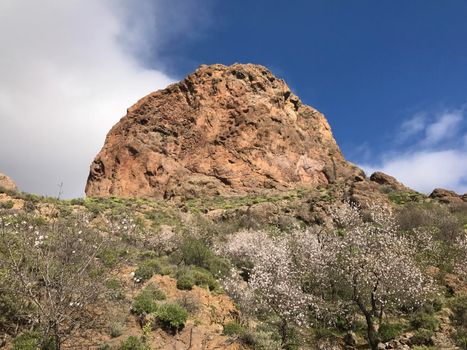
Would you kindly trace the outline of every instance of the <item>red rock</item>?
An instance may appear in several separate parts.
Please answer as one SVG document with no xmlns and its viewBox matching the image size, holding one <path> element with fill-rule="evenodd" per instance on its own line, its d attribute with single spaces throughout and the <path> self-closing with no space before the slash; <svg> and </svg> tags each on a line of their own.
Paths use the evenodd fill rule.
<svg viewBox="0 0 467 350">
<path fill-rule="evenodd" d="M 397 191 L 402 191 L 411 190 L 401 183 L 395 178 L 382 172 L 374 172 L 370 177 L 370 181 L 372 181 L 378 183 L 378 184 L 388 186 Z"/>
<path fill-rule="evenodd" d="M 17 191 L 18 189 L 16 183 L 9 177 L 1 173 L 0 174 L 0 188 L 2 188 L 9 191 Z"/>
<path fill-rule="evenodd" d="M 324 116 L 315 109 L 302 103 L 283 80 L 277 78 L 264 66 L 249 64 L 235 64 L 231 66 L 217 64 L 209 66 L 203 65 L 182 81 L 148 95 L 129 108 L 127 115 L 114 126 L 107 136 L 104 147 L 92 163 L 86 189 L 87 196 L 112 196 L 162 198 L 243 194 L 247 193 L 303 187 L 313 187 L 347 179 L 353 179 L 362 171 L 346 161 L 334 139 L 329 125 Z"/>
<path fill-rule="evenodd" d="M 440 188 L 436 188 L 429 196 L 429 197 L 437 200 L 443 203 L 449 204 L 454 203 L 460 203 L 464 201 L 462 196 L 458 195 L 456 192 Z"/>
</svg>

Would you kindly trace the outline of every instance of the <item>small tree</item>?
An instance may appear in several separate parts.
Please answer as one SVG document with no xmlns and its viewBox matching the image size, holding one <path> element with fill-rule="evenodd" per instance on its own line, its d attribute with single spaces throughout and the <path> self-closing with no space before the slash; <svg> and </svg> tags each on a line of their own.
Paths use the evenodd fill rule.
<svg viewBox="0 0 467 350">
<path fill-rule="evenodd" d="M 270 237 L 266 232 L 243 231 L 231 238 L 225 246 L 224 251 L 232 258 L 244 265 L 243 269 L 247 269 L 248 283 L 242 282 L 238 278 L 232 277 L 225 281 L 224 286 L 228 292 L 244 305 L 248 305 L 256 310 L 263 309 L 274 313 L 280 320 L 280 333 L 283 345 L 287 343 L 287 330 L 290 323 L 302 326 L 308 323 L 308 309 L 311 304 L 311 296 L 304 293 L 300 286 L 301 271 L 297 270 L 290 253 L 288 237 L 282 236 Z M 252 265 L 251 269 L 246 268 Z"/>
<path fill-rule="evenodd" d="M 99 260 L 98 255 L 106 244 L 99 232 L 91 228 L 85 217 L 74 217 L 62 218 L 50 223 L 40 223 L 36 217 L 11 215 L 0 217 L 0 268 L 3 288 L 12 293 L 29 305 L 28 314 L 24 316 L 33 327 L 42 334 L 42 341 L 54 343 L 55 349 L 59 349 L 64 340 L 78 330 L 95 326 L 98 320 L 93 311 L 93 305 L 101 295 L 106 270 Z"/>
<path fill-rule="evenodd" d="M 337 301 L 351 304 L 356 307 L 356 311 L 364 315 L 367 325 L 367 334 L 369 343 L 372 349 L 377 349 L 378 339 L 376 328 L 376 322 L 380 325 L 385 311 L 394 312 L 416 308 L 426 301 L 433 291 L 431 281 L 419 267 L 414 259 L 415 254 L 414 245 L 407 239 L 399 234 L 395 223 L 395 219 L 389 211 L 381 207 L 370 207 L 369 217 L 365 219 L 359 209 L 348 204 L 335 210 L 332 215 L 337 226 L 322 238 L 321 259 L 322 263 L 321 269 L 314 275 L 320 290 L 327 290 L 327 299 L 332 302 Z M 316 264 L 316 259 L 312 259 L 312 263 Z"/>
</svg>

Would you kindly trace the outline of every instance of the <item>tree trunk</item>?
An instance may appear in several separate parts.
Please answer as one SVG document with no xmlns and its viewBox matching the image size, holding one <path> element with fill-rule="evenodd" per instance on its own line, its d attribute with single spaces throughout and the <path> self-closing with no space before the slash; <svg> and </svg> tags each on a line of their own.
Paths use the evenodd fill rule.
<svg viewBox="0 0 467 350">
<path fill-rule="evenodd" d="M 59 334 L 59 328 L 57 323 L 55 323 L 53 327 L 54 341 L 54 346 L 55 350 L 60 350 L 61 348 L 61 338 Z"/>
<path fill-rule="evenodd" d="M 282 319 L 280 325 L 280 333 L 281 337 L 282 345 L 286 345 L 288 340 L 287 333 L 287 321 L 284 319 Z"/>
<path fill-rule="evenodd" d="M 365 318 L 367 323 L 367 331 L 368 341 L 370 346 L 372 350 L 377 350 L 377 346 L 379 342 L 378 336 L 374 326 L 374 323 L 372 318 L 370 314 L 365 314 Z"/>
</svg>

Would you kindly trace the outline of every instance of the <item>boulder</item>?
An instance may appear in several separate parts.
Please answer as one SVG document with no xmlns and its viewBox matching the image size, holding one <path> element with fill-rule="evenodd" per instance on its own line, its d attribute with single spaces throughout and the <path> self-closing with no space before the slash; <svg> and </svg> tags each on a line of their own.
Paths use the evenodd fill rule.
<svg viewBox="0 0 467 350">
<path fill-rule="evenodd" d="M 438 201 L 446 204 L 461 203 L 465 201 L 464 196 L 459 195 L 455 192 L 453 191 L 440 188 L 435 188 L 432 192 L 429 196 L 429 197 Z"/>
<path fill-rule="evenodd" d="M 0 174 L 0 188 L 3 188 L 4 190 L 13 191 L 17 191 L 18 189 L 16 183 L 9 177 L 8 176 L 1 173 Z"/>
</svg>

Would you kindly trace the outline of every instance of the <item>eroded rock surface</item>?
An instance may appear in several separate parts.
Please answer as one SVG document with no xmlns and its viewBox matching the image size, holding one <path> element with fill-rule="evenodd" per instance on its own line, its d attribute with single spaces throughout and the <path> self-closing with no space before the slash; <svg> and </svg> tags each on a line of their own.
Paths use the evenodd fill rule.
<svg viewBox="0 0 467 350">
<path fill-rule="evenodd" d="M 329 124 L 319 111 L 302 103 L 283 80 L 276 78 L 266 67 L 250 64 L 236 64 L 229 66 L 216 64 L 209 66 L 203 65 L 185 79 L 164 89 L 150 94 L 128 109 L 128 113 L 111 130 L 107 136 L 104 147 L 92 163 L 86 189 L 87 196 L 114 196 L 168 199 L 175 197 L 185 198 L 217 195 L 228 196 L 272 190 L 286 190 L 290 188 L 315 187 L 339 181 L 353 181 L 355 177 L 361 177 L 362 171 L 345 160 L 333 137 Z"/>
<path fill-rule="evenodd" d="M 18 189 L 16 183 L 9 177 L 8 176 L 1 173 L 0 174 L 0 187 L 6 190 L 11 191 L 17 191 Z"/>
</svg>

